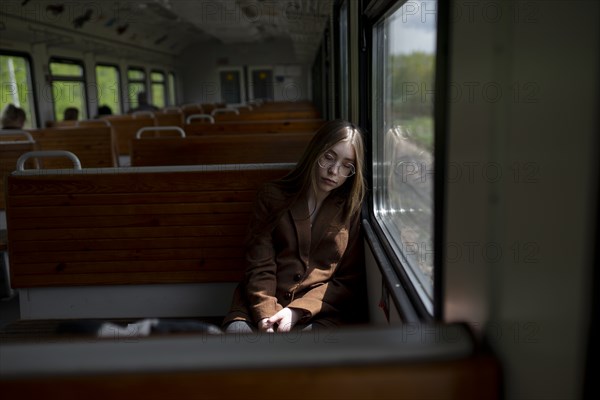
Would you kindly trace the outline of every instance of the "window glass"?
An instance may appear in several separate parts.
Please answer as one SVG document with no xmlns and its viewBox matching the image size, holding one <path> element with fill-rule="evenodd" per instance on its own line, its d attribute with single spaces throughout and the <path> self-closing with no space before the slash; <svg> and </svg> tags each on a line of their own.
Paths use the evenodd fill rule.
<svg viewBox="0 0 600 400">
<path fill-rule="evenodd" d="M 96 68 L 96 77 L 98 96 L 98 106 L 109 106 L 113 114 L 121 114 L 120 77 L 118 67 L 107 65 L 98 65 Z"/>
<path fill-rule="evenodd" d="M 145 79 L 145 73 L 144 71 L 140 69 L 130 68 L 128 71 L 128 80 L 131 81 L 144 81 Z"/>
<path fill-rule="evenodd" d="M 12 104 L 23 109 L 26 114 L 26 119 L 24 128 L 32 128 L 36 126 L 33 90 L 29 60 L 25 57 L 14 55 L 4 54 L 0 54 L 0 83 L 1 87 L 0 110 L 3 110 L 7 104 Z"/>
<path fill-rule="evenodd" d="M 50 62 L 50 68 L 52 85 L 52 97 L 54 105 L 55 121 L 61 121 L 65 119 L 65 109 L 77 109 L 77 116 L 72 118 L 77 120 L 87 119 L 87 107 L 83 66 L 80 62 L 74 61 L 66 61 L 59 60 Z"/>
<path fill-rule="evenodd" d="M 168 75 L 168 97 L 169 105 L 176 105 L 176 98 L 175 77 L 174 73 L 170 72 Z"/>
<path fill-rule="evenodd" d="M 435 76 L 437 1 L 432 1 L 406 2 L 382 20 L 375 28 L 374 81 L 376 93 L 373 106 L 375 126 L 374 144 L 374 212 L 378 222 L 424 303 L 431 313 L 433 306 L 433 240 L 434 116 L 433 112 Z"/>
<path fill-rule="evenodd" d="M 166 92 L 165 77 L 165 73 L 155 71 L 151 73 L 151 84 L 152 94 L 151 103 L 157 107 L 162 108 L 165 106 Z"/>
<path fill-rule="evenodd" d="M 128 95 L 129 109 L 137 108 L 139 104 L 138 99 L 138 94 L 146 91 L 146 80 L 145 82 L 146 75 L 144 69 L 134 68 L 130 68 L 128 71 Z"/>
<path fill-rule="evenodd" d="M 83 78 L 83 68 L 81 65 L 68 63 L 56 62 L 52 62 L 50 65 L 50 69 L 51 75 L 59 77 L 76 77 Z"/>
<path fill-rule="evenodd" d="M 155 71 L 151 73 L 151 79 L 153 83 L 156 83 L 165 82 L 165 78 L 164 73 Z"/>
</svg>

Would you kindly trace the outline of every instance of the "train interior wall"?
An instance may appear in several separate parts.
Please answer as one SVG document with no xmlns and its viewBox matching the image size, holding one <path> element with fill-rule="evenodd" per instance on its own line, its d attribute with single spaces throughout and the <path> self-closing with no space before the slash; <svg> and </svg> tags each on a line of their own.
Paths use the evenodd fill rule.
<svg viewBox="0 0 600 400">
<path fill-rule="evenodd" d="M 599 63 L 600 30 L 597 23 L 600 7 L 597 2 L 513 2 L 493 3 L 494 10 L 465 1 L 456 1 L 452 7 L 450 42 L 450 75 L 445 224 L 444 317 L 446 321 L 467 321 L 498 356 L 503 365 L 506 399 L 538 398 L 553 399 L 581 398 L 588 341 L 588 332 L 592 318 L 591 297 L 594 264 L 598 197 Z"/>
<path fill-rule="evenodd" d="M 282 39 L 274 39 L 267 44 L 230 44 L 226 45 L 209 43 L 193 45 L 185 49 L 177 61 L 177 69 L 184 84 L 183 98 L 185 103 L 208 103 L 221 101 L 219 77 L 219 72 L 225 70 L 239 70 L 246 78 L 251 74 L 245 74 L 251 67 L 262 67 L 273 70 L 273 101 L 298 101 L 311 99 L 309 80 L 310 64 L 298 60 L 294 52 L 292 43 Z M 245 82 L 244 93 L 247 99 L 253 99 L 251 91 L 252 82 Z"/>
</svg>

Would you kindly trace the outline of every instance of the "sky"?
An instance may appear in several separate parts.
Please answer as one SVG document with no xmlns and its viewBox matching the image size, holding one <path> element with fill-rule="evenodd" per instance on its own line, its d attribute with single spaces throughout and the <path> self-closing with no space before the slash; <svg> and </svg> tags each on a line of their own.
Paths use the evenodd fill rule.
<svg viewBox="0 0 600 400">
<path fill-rule="evenodd" d="M 391 54 L 409 54 L 419 50 L 428 53 L 434 53 L 436 45 L 436 20 L 435 11 L 437 7 L 437 1 L 420 1 L 410 0 L 395 12 L 389 20 L 388 30 L 389 34 L 388 39 L 390 46 Z"/>
</svg>

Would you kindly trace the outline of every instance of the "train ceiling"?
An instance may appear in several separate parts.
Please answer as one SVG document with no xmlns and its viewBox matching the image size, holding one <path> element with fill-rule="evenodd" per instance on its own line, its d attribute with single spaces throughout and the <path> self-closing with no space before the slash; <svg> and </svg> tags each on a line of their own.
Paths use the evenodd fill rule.
<svg viewBox="0 0 600 400">
<path fill-rule="evenodd" d="M 244 44 L 266 44 L 274 40 L 289 40 L 294 47 L 298 62 L 311 63 L 316 53 L 332 9 L 333 0 L 139 0 L 121 1 L 105 0 L 101 1 L 17 0 L 4 0 L 0 12 L 0 40 L 25 40 L 32 43 L 45 43 L 49 46 L 53 46 L 125 56 L 135 52 L 137 57 L 148 59 L 154 54 L 175 56 L 183 52 L 188 46 L 198 43 Z"/>
</svg>

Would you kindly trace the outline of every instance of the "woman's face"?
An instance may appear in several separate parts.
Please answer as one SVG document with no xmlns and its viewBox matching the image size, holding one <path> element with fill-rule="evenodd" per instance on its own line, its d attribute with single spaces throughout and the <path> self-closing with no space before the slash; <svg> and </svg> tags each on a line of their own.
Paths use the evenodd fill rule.
<svg viewBox="0 0 600 400">
<path fill-rule="evenodd" d="M 352 175 L 356 164 L 356 159 L 354 147 L 349 141 L 340 141 L 325 152 L 321 157 L 315 170 L 316 178 L 316 189 L 318 193 L 326 196 L 333 190 L 342 186 L 348 177 Z"/>
</svg>

